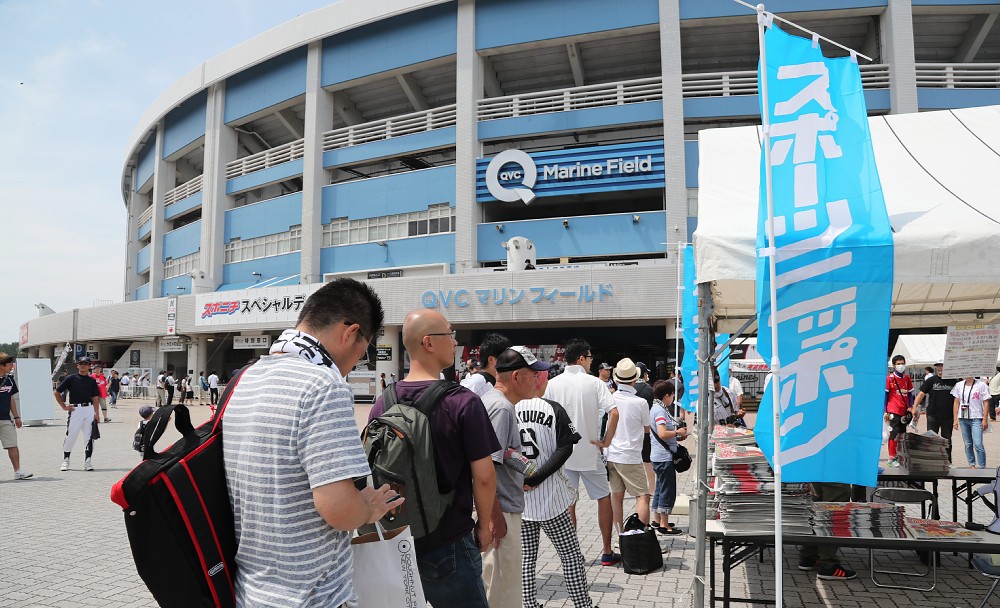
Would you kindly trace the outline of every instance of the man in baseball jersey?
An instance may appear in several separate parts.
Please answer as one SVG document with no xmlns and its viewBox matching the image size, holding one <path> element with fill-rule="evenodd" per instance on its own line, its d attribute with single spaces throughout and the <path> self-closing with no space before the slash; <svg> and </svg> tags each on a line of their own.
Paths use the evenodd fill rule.
<svg viewBox="0 0 1000 608">
<path fill-rule="evenodd" d="M 580 556 L 579 541 L 567 508 L 577 500 L 577 490 L 571 486 L 562 468 L 573 452 L 573 446 L 579 442 L 580 437 L 564 408 L 556 402 L 541 398 L 547 386 L 547 372 L 540 372 L 535 387 L 535 397 L 521 401 L 516 405 L 523 455 L 536 463 L 535 473 L 524 478 L 525 502 L 521 532 L 522 552 L 522 606 L 537 607 L 536 568 L 539 545 L 539 531 L 543 529 L 554 546 L 562 563 L 565 584 L 575 608 L 590 608 L 592 603 L 588 593 L 586 575 Z"/>
<path fill-rule="evenodd" d="M 82 435 L 85 442 L 85 452 L 84 471 L 94 471 L 91 460 L 93 450 L 92 429 L 102 420 L 99 408 L 100 392 L 97 382 L 90 375 L 91 360 L 87 357 L 82 357 L 77 360 L 77 373 L 66 377 L 54 391 L 54 397 L 61 408 L 69 413 L 66 436 L 63 449 L 64 457 L 60 470 L 65 471 L 69 469 L 70 455 L 78 435 Z M 69 402 L 64 401 L 62 392 L 68 392 Z"/>
<path fill-rule="evenodd" d="M 490 608 L 519 608 L 522 600 L 521 580 L 522 564 L 521 537 L 522 514 L 525 506 L 524 474 L 505 462 L 505 455 L 521 448 L 522 440 L 514 404 L 533 396 L 538 375 L 549 370 L 549 363 L 537 360 L 527 347 L 515 346 L 502 351 L 496 359 L 496 385 L 483 395 L 482 400 L 502 449 L 492 454 L 496 475 L 497 497 L 508 536 L 487 550 L 483 556 L 483 577 Z"/>
<path fill-rule="evenodd" d="M 593 358 L 590 346 L 585 340 L 576 338 L 566 342 L 565 353 L 567 364 L 565 372 L 550 381 L 546 390 L 545 397 L 559 403 L 565 408 L 582 439 L 574 448 L 573 453 L 565 466 L 565 473 L 572 487 L 578 487 L 581 479 L 590 498 L 598 502 L 598 521 L 603 543 L 601 565 L 612 566 L 621 561 L 621 556 L 612 551 L 611 536 L 613 518 L 607 469 L 600 452 L 607 448 L 615 434 L 619 417 L 614 398 L 605 383 L 589 373 Z M 607 426 L 602 440 L 600 426 L 601 416 L 608 414 Z M 576 523 L 575 504 L 569 508 L 571 519 Z"/>
</svg>

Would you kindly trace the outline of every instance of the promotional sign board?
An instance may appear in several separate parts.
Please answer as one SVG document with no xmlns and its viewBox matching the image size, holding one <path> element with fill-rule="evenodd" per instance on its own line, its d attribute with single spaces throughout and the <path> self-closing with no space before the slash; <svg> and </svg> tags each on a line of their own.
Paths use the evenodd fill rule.
<svg viewBox="0 0 1000 608">
<path fill-rule="evenodd" d="M 991 376 L 996 370 L 998 351 L 1000 347 L 1000 325 L 981 325 L 948 326 L 944 358 L 943 378 L 979 377 L 984 375 Z"/>
<path fill-rule="evenodd" d="M 522 202 L 527 205 L 537 197 L 657 188 L 664 188 L 664 142 L 660 141 L 640 142 L 528 153 L 518 149 L 507 149 L 494 157 L 477 160 L 476 194 L 478 202 Z"/>
<path fill-rule="evenodd" d="M 200 294 L 196 296 L 195 321 L 196 326 L 218 326 L 240 324 L 281 323 L 290 327 L 295 325 L 298 315 L 308 296 L 321 286 L 317 284 L 310 286 L 296 286 L 250 290 L 205 294 Z"/>
<path fill-rule="evenodd" d="M 769 383 L 757 420 L 772 420 L 778 406 L 780 455 L 775 456 L 775 429 L 770 423 L 755 426 L 758 444 L 773 467 L 779 461 L 783 482 L 834 482 L 876 486 L 883 410 L 872 398 L 883 393 L 893 279 L 893 239 L 875 160 L 859 66 L 850 57 L 826 58 L 815 41 L 786 33 L 770 23 L 763 40 L 767 61 L 761 63 L 762 114 L 766 137 L 762 150 L 757 246 L 758 352 L 766 362 L 777 352 L 779 380 Z M 777 406 L 771 393 L 777 389 L 779 398 Z"/>
<path fill-rule="evenodd" d="M 159 342 L 159 352 L 181 352 L 185 350 L 186 345 L 183 339 L 177 338 L 161 338 Z"/>
<path fill-rule="evenodd" d="M 15 376 L 19 391 L 18 398 L 19 412 L 23 421 L 42 420 L 50 420 L 54 419 L 52 372 L 50 359 L 41 359 L 19 358 L 16 363 L 15 370 Z"/>
<path fill-rule="evenodd" d="M 137 368 L 141 366 L 141 351 L 137 349 L 130 350 L 129 367 Z"/>
<path fill-rule="evenodd" d="M 270 347 L 271 341 L 269 336 L 261 334 L 254 335 L 250 335 L 234 336 L 233 341 L 233 348 L 238 350 L 243 349 L 266 349 Z"/>
<path fill-rule="evenodd" d="M 392 345 L 378 344 L 376 347 L 376 361 L 392 361 Z"/>
</svg>

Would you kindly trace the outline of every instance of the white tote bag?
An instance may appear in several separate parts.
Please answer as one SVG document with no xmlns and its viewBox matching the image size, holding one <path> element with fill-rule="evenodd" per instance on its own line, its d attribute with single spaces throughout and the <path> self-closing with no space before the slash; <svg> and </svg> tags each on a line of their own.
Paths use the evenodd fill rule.
<svg viewBox="0 0 1000 608">
<path fill-rule="evenodd" d="M 357 608 L 425 608 L 426 603 L 417 566 L 413 540 L 408 526 L 386 531 L 377 523 L 375 532 L 352 538 L 353 562 L 353 585 L 358 597 Z"/>
</svg>

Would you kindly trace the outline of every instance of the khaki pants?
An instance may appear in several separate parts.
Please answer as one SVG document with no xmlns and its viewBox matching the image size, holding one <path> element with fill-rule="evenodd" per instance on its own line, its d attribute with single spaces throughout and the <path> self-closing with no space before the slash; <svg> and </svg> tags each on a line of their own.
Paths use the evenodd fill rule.
<svg viewBox="0 0 1000 608">
<path fill-rule="evenodd" d="M 507 526 L 507 534 L 501 541 L 499 549 L 491 548 L 483 554 L 483 579 L 490 608 L 522 608 L 522 578 L 521 513 L 503 513 Z"/>
</svg>

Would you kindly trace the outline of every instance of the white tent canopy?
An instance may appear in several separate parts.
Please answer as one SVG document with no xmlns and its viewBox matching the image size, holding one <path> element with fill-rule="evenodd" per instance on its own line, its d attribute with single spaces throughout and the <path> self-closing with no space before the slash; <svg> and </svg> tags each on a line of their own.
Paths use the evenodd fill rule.
<svg viewBox="0 0 1000 608">
<path fill-rule="evenodd" d="M 894 238 L 895 283 L 893 293 L 892 322 L 893 327 L 938 327 L 967 323 L 1000 323 L 1000 105 L 949 111 L 871 117 L 869 121 L 877 165 Z M 699 198 L 698 227 L 694 235 L 697 282 L 715 281 L 715 307 L 721 331 L 732 331 L 754 314 L 755 243 L 757 221 L 761 135 L 758 126 L 702 130 L 699 135 Z"/>
</svg>

